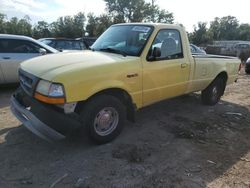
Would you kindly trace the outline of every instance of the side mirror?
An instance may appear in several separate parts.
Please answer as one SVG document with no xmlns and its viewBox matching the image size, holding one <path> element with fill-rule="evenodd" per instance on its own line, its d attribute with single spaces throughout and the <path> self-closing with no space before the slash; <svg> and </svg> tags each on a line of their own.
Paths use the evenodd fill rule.
<svg viewBox="0 0 250 188">
<path fill-rule="evenodd" d="M 152 52 L 150 56 L 148 57 L 148 61 L 152 61 L 156 59 L 157 57 L 161 57 L 161 49 L 158 47 L 154 47 Z"/>
<path fill-rule="evenodd" d="M 47 51 L 43 48 L 40 48 L 39 50 L 39 54 L 42 55 L 46 55 Z"/>
</svg>

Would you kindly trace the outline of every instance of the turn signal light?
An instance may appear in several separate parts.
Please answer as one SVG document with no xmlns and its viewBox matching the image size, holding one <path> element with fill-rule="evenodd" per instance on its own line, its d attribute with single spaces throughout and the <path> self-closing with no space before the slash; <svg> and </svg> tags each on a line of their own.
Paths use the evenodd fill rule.
<svg viewBox="0 0 250 188">
<path fill-rule="evenodd" d="M 65 102 L 65 98 L 63 97 L 50 97 L 42 95 L 36 92 L 34 96 L 36 99 L 45 103 L 52 104 L 64 104 Z"/>
</svg>

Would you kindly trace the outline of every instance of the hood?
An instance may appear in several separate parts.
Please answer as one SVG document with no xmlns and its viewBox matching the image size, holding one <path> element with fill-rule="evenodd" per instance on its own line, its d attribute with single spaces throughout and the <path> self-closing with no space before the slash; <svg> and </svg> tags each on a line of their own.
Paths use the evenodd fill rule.
<svg viewBox="0 0 250 188">
<path fill-rule="evenodd" d="M 107 64 L 121 62 L 126 61 L 124 60 L 139 58 L 137 57 L 130 57 L 132 56 L 123 57 L 122 55 L 118 54 L 109 53 L 96 51 L 95 52 L 88 50 L 84 50 L 86 51 L 74 52 L 65 52 L 37 57 L 26 61 L 22 63 L 20 67 L 25 71 L 30 73 L 38 77 L 43 78 L 49 80 L 53 77 L 52 73 L 57 72 L 57 74 L 64 71 L 78 69 L 86 68 Z M 51 75 L 48 77 L 46 77 L 46 75 Z"/>
</svg>

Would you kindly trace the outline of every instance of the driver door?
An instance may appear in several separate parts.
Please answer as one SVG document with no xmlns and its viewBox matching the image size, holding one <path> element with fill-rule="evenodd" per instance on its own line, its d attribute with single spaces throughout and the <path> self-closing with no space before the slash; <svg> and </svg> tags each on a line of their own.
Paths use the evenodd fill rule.
<svg viewBox="0 0 250 188">
<path fill-rule="evenodd" d="M 149 51 L 148 57 L 143 64 L 143 106 L 145 106 L 158 101 L 180 95 L 186 91 L 190 72 L 190 67 L 188 61 L 184 56 L 183 52 L 182 43 L 179 31 L 174 29 L 164 29 L 159 31 Z M 161 53 L 159 57 L 149 60 L 152 52 L 154 48 L 160 48 Z"/>
</svg>

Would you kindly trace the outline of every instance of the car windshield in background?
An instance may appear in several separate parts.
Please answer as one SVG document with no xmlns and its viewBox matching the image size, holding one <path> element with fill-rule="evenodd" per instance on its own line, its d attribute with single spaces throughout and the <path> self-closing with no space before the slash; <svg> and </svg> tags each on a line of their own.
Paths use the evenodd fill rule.
<svg viewBox="0 0 250 188">
<path fill-rule="evenodd" d="M 41 39 L 43 40 L 39 39 L 41 40 L 37 40 L 47 45 L 48 45 L 53 42 L 51 41 L 53 40 L 45 39 Z"/>
<path fill-rule="evenodd" d="M 80 40 L 71 40 L 55 39 L 40 39 L 40 43 L 41 42 L 54 48 L 58 50 L 82 50 L 86 49 L 86 47 L 82 41 Z"/>
<path fill-rule="evenodd" d="M 141 25 L 117 25 L 111 27 L 100 36 L 97 40 L 92 46 L 91 49 L 93 50 L 100 51 L 102 50 L 107 52 L 114 53 L 124 54 L 132 56 L 139 56 L 141 53 L 147 41 L 153 30 L 153 27 Z"/>
</svg>

